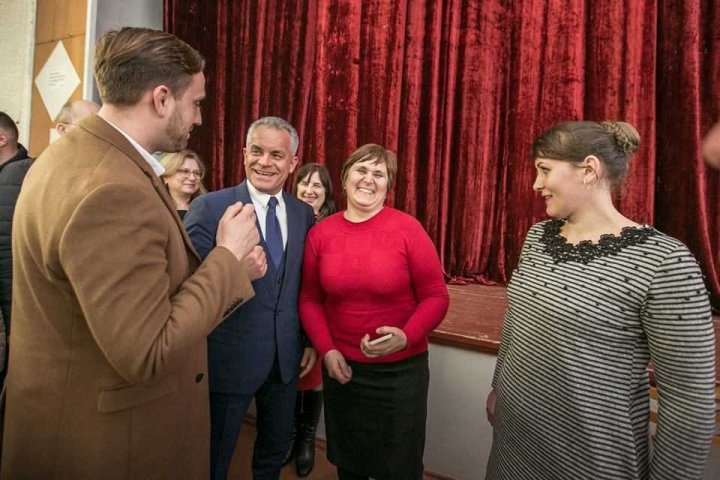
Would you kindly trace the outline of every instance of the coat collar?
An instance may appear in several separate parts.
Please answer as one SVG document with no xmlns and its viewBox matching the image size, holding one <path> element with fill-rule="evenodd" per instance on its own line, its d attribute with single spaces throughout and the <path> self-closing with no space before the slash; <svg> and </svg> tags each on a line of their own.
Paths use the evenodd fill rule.
<svg viewBox="0 0 720 480">
<path fill-rule="evenodd" d="M 173 217 L 181 233 L 187 249 L 195 256 L 199 262 L 200 258 L 196 251 L 176 210 L 176 206 L 163 181 L 155 173 L 149 164 L 142 155 L 128 140 L 119 130 L 97 115 L 94 114 L 89 116 L 80 123 L 79 127 L 110 144 L 120 151 L 127 157 L 132 160 L 151 182 L 153 187 Z"/>
</svg>

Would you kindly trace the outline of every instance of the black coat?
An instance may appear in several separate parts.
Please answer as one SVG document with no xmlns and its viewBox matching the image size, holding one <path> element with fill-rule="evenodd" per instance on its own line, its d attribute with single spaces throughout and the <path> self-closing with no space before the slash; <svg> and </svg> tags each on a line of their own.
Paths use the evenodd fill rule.
<svg viewBox="0 0 720 480">
<path fill-rule="evenodd" d="M 12 249 L 11 242 L 12 224 L 15 207 L 22 183 L 33 160 L 28 157 L 28 152 L 22 145 L 18 145 L 19 149 L 16 155 L 4 163 L 0 165 L 0 308 L 2 312 L 6 332 L 9 332 L 12 290 Z"/>
</svg>

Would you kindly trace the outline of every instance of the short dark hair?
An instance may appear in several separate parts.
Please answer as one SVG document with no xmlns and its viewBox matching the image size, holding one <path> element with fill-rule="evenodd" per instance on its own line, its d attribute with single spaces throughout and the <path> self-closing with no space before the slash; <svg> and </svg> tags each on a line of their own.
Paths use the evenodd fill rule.
<svg viewBox="0 0 720 480">
<path fill-rule="evenodd" d="M 103 102 L 111 104 L 128 106 L 137 104 L 145 92 L 159 85 L 167 85 L 174 97 L 181 95 L 189 85 L 192 75 L 202 72 L 204 68 L 204 59 L 200 53 L 172 34 L 165 32 L 145 28 L 125 27 L 119 30 L 108 31 L 96 43 L 94 58 L 94 72 L 100 96 Z"/>
<path fill-rule="evenodd" d="M 397 169 L 397 158 L 395 153 L 390 150 L 383 147 L 383 146 L 371 143 L 363 145 L 349 155 L 342 168 L 341 175 L 342 184 L 344 187 L 350 168 L 356 163 L 375 159 L 374 164 L 386 164 L 388 176 L 388 190 L 391 190 L 394 185 Z"/>
<path fill-rule="evenodd" d="M 10 116 L 4 112 L 0 112 L 0 129 L 5 130 L 8 136 L 11 141 L 16 143 L 18 139 L 19 135 L 18 129 L 16 124 Z"/>
<path fill-rule="evenodd" d="M 629 158 L 638 150 L 640 143 L 640 137 L 636 129 L 628 123 L 619 121 L 596 122 L 592 121 L 571 121 L 557 124 L 540 135 L 533 144 L 532 150 L 533 158 L 544 158 L 580 164 L 589 156 L 596 156 L 606 168 L 607 178 L 612 187 L 616 187 L 621 183 L 627 172 Z"/>
<path fill-rule="evenodd" d="M 333 198 L 333 186 L 328 169 L 323 165 L 316 163 L 306 163 L 297 172 L 293 184 L 292 194 L 297 197 L 298 184 L 305 178 L 317 172 L 321 182 L 325 190 L 325 199 L 318 212 L 318 221 L 334 213 L 336 209 Z"/>
</svg>

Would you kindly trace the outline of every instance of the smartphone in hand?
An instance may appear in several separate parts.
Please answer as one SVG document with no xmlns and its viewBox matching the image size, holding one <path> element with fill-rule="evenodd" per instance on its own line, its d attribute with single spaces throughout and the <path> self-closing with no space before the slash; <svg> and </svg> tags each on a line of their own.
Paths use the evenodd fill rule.
<svg viewBox="0 0 720 480">
<path fill-rule="evenodd" d="M 369 341 L 368 344 L 372 346 L 385 342 L 391 339 L 393 335 L 389 333 L 382 336 L 381 336 Z"/>
</svg>

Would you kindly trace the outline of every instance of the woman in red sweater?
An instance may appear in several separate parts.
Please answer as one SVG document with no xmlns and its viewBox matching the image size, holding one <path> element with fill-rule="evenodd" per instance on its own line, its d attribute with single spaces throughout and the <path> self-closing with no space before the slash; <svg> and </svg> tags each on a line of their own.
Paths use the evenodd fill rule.
<svg viewBox="0 0 720 480">
<path fill-rule="evenodd" d="M 329 460 L 337 466 L 340 479 L 422 479 L 423 457 L 429 376 L 427 351 L 429 334 L 443 319 L 448 307 L 449 299 L 435 247 L 419 222 L 411 216 L 384 205 L 386 194 L 393 184 L 397 169 L 396 154 L 380 146 L 368 143 L 350 155 L 342 168 L 342 183 L 347 199 L 347 209 L 329 217 L 310 230 L 306 242 L 300 298 L 300 315 L 303 326 L 324 361 L 325 417 Z"/>
</svg>

